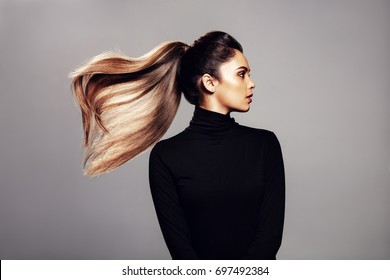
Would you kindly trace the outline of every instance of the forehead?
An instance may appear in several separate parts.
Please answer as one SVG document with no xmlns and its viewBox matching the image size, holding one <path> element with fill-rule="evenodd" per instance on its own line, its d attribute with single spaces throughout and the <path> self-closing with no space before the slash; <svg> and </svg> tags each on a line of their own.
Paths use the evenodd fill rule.
<svg viewBox="0 0 390 280">
<path fill-rule="evenodd" d="M 234 71 L 238 68 L 241 67 L 245 67 L 248 69 L 249 69 L 249 65 L 247 60 L 241 51 L 235 50 L 235 54 L 233 58 L 232 58 L 228 61 L 222 64 L 220 70 L 221 68 L 221 71 L 227 70 L 225 71 Z"/>
</svg>

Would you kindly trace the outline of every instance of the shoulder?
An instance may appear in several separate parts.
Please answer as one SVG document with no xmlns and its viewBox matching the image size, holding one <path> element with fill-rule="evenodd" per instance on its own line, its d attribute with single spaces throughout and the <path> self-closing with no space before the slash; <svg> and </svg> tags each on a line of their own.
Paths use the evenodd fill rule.
<svg viewBox="0 0 390 280">
<path fill-rule="evenodd" d="M 184 143 L 187 137 L 186 136 L 186 131 L 183 131 L 171 137 L 164 139 L 158 141 L 154 146 L 151 151 L 151 153 L 156 154 L 162 154 L 166 153 L 169 154 L 172 150 L 176 149 Z"/>
<path fill-rule="evenodd" d="M 198 146 L 199 142 L 195 140 L 185 131 L 184 131 L 169 138 L 163 139 L 157 142 L 152 149 L 150 153 L 149 159 L 150 165 L 161 164 L 170 169 L 176 169 L 183 161 L 193 156 L 194 147 Z"/>
<path fill-rule="evenodd" d="M 238 135 L 244 137 L 244 142 L 252 146 L 255 151 L 257 149 L 253 147 L 256 147 L 267 154 L 276 154 L 274 153 L 281 154 L 281 146 L 278 138 L 274 132 L 270 130 L 259 128 L 250 127 L 242 125 L 238 125 L 237 128 Z"/>
<path fill-rule="evenodd" d="M 246 135 L 254 137 L 258 139 L 269 140 L 274 141 L 278 139 L 273 131 L 261 128 L 257 128 L 241 125 L 237 125 L 237 129 L 239 133 L 239 134 Z"/>
</svg>

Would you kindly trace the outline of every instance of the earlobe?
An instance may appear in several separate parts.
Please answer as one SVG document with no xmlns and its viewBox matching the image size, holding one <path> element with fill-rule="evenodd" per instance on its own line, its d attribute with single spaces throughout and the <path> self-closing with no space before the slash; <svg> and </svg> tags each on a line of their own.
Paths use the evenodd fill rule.
<svg viewBox="0 0 390 280">
<path fill-rule="evenodd" d="M 216 85 L 215 80 L 212 76 L 208 74 L 204 74 L 202 77 L 202 84 L 203 86 L 208 92 L 213 93 L 215 92 L 215 89 Z"/>
</svg>

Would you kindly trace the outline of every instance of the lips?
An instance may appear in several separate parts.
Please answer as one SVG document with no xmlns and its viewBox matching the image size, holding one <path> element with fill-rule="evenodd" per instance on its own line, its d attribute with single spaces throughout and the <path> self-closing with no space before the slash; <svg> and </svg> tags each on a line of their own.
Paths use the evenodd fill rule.
<svg viewBox="0 0 390 280">
<path fill-rule="evenodd" d="M 252 98 L 250 98 L 254 95 L 252 93 L 250 94 L 245 98 L 250 102 L 252 102 Z"/>
</svg>

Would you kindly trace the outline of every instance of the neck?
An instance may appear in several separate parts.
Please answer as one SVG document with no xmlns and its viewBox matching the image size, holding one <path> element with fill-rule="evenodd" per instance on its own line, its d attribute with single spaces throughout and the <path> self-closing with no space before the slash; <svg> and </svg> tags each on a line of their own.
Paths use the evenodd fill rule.
<svg viewBox="0 0 390 280">
<path fill-rule="evenodd" d="M 215 111 L 211 111 L 206 109 L 199 106 L 195 106 L 194 114 L 189 126 L 188 129 L 194 131 L 205 134 L 214 135 L 223 135 L 230 132 L 233 127 L 237 124 L 234 119 L 235 118 L 230 117 L 230 113 L 224 114 Z"/>
<path fill-rule="evenodd" d="M 228 109 L 228 108 L 220 106 L 220 104 L 216 104 L 212 102 L 211 103 L 209 99 L 208 102 L 203 102 L 203 104 L 199 105 L 199 107 L 204 109 L 210 111 L 216 112 L 225 115 L 227 115 L 231 112 Z"/>
</svg>

